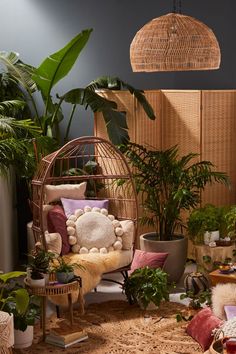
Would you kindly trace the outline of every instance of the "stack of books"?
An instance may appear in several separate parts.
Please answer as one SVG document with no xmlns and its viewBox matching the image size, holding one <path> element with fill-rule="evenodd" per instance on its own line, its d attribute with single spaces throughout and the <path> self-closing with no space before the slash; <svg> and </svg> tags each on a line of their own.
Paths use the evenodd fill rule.
<svg viewBox="0 0 236 354">
<path fill-rule="evenodd" d="M 50 344 L 64 348 L 66 348 L 81 341 L 88 339 L 88 336 L 86 332 L 81 328 L 77 326 L 75 328 L 70 326 L 70 325 L 63 321 L 59 324 L 59 327 L 52 328 L 50 329 L 50 333 L 46 335 L 45 342 L 49 344 Z"/>
</svg>

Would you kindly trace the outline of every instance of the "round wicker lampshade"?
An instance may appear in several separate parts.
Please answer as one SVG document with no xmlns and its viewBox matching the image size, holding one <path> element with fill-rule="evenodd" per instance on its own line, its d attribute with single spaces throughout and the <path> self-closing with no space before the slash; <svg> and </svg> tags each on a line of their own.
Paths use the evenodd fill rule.
<svg viewBox="0 0 236 354">
<path fill-rule="evenodd" d="M 169 13 L 169 14 L 156 18 L 144 25 L 136 34 L 130 46 L 130 59 L 133 72 L 173 71 L 206 70 L 217 69 L 219 68 L 221 56 L 218 42 L 212 30 L 203 23 L 191 17 L 177 13 Z"/>
</svg>

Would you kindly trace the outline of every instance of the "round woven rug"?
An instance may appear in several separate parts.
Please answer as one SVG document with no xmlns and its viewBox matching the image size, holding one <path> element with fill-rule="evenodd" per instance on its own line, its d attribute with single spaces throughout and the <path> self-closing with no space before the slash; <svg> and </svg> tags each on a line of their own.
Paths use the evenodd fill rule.
<svg viewBox="0 0 236 354">
<path fill-rule="evenodd" d="M 78 311 L 74 311 L 74 316 L 75 326 L 81 326 L 88 334 L 89 339 L 78 343 L 66 349 L 66 353 L 71 354 L 81 354 L 85 353 L 104 354 L 137 354 L 142 353 L 149 354 L 199 354 L 203 352 L 198 344 L 189 336 L 184 332 L 187 324 L 185 321 L 176 323 L 176 314 L 187 309 L 181 304 L 169 302 L 163 303 L 159 309 L 152 311 L 141 310 L 137 305 L 130 305 L 124 301 L 112 301 L 97 304 L 92 304 L 87 307 L 84 316 L 79 315 Z M 34 343 L 30 348 L 18 350 L 14 350 L 14 353 L 31 354 L 45 354 L 51 353 L 55 354 L 64 353 L 65 349 L 54 346 L 42 342 L 42 334 L 39 326 L 36 325 Z M 55 325 L 58 319 L 54 316 L 47 320 L 47 329 Z"/>
</svg>

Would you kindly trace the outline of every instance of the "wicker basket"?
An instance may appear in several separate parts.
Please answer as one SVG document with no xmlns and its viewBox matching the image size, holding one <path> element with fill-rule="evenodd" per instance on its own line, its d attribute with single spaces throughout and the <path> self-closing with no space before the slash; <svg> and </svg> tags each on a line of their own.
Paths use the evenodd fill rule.
<svg viewBox="0 0 236 354">
<path fill-rule="evenodd" d="M 169 13 L 169 14 L 156 18 L 149 22 L 138 31 L 133 40 L 130 47 L 130 60 L 133 71 L 138 72 L 142 71 L 146 72 L 161 71 L 179 71 L 219 69 L 221 56 L 218 42 L 212 30 L 203 23 L 189 16 L 176 13 Z"/>
<path fill-rule="evenodd" d="M 222 340 L 216 340 L 215 342 L 214 340 L 210 347 L 207 353 L 206 351 L 205 354 L 224 354 L 223 349 Z"/>
</svg>

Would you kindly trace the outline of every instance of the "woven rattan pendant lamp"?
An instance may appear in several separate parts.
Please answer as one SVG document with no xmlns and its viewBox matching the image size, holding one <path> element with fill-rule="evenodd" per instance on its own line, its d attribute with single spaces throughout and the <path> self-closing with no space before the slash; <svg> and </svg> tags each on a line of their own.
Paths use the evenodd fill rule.
<svg viewBox="0 0 236 354">
<path fill-rule="evenodd" d="M 181 14 L 181 0 L 178 1 L 178 13 L 176 10 L 176 0 L 173 0 L 173 12 L 154 19 L 142 27 L 136 34 L 130 46 L 130 59 L 132 68 L 134 72 L 148 72 L 171 71 L 209 70 L 218 69 L 220 65 L 220 61 L 221 57 L 219 44 L 212 30 L 203 23 L 192 17 Z"/>
</svg>

